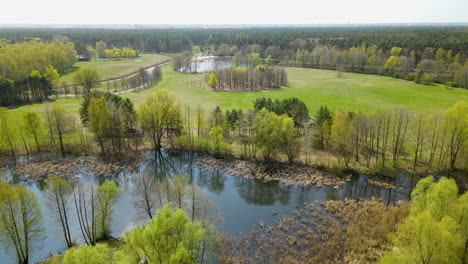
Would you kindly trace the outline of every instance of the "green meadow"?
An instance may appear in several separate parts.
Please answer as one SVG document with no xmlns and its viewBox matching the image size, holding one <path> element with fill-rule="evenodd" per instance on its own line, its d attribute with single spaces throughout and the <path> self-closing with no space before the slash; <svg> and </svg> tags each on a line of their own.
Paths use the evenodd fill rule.
<svg viewBox="0 0 468 264">
<path fill-rule="evenodd" d="M 149 95 L 160 89 L 167 89 L 180 99 L 182 103 L 195 107 L 199 105 L 206 110 L 219 106 L 225 109 L 236 108 L 248 109 L 252 107 L 252 103 L 256 98 L 265 97 L 270 97 L 274 99 L 281 99 L 291 97 L 296 97 L 304 101 L 312 113 L 322 105 L 326 105 L 336 110 L 353 111 L 360 111 L 364 113 L 371 113 L 379 109 L 401 107 L 417 113 L 430 113 L 444 110 L 459 101 L 468 101 L 468 90 L 457 88 L 447 88 L 441 85 L 426 86 L 403 80 L 388 77 L 351 73 L 344 73 L 341 78 L 338 78 L 335 71 L 297 68 L 287 68 L 289 85 L 280 89 L 254 92 L 222 92 L 210 90 L 204 80 L 204 74 L 193 74 L 173 72 L 169 66 L 163 66 L 163 80 L 153 88 L 134 92 L 125 93 L 121 95 L 132 100 L 137 107 Z M 57 104 L 63 106 L 66 112 L 78 116 L 80 98 L 70 98 L 51 99 L 51 104 Z M 45 105 L 41 103 L 10 108 L 13 115 L 20 116 L 27 111 L 41 111 Z"/>
<path fill-rule="evenodd" d="M 169 59 L 169 57 L 164 55 L 156 54 L 140 54 L 140 56 L 136 58 L 132 59 L 103 60 L 82 61 L 75 63 L 73 67 L 62 75 L 61 79 L 65 82 L 73 82 L 73 73 L 80 68 L 93 68 L 97 70 L 100 75 L 102 80 L 106 80 L 118 77 L 127 75 L 138 71 L 141 67 L 145 68 L 150 66 L 164 61 Z"/>
</svg>

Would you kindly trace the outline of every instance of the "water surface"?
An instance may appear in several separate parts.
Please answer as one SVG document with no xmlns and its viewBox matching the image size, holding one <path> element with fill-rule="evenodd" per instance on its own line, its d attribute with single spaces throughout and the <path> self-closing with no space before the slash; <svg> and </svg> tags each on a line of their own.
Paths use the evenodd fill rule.
<svg viewBox="0 0 468 264">
<path fill-rule="evenodd" d="M 365 175 L 356 175 L 341 188 L 311 186 L 305 187 L 296 185 L 288 186 L 276 181 L 265 183 L 261 181 L 234 176 L 218 170 L 199 168 L 194 161 L 196 155 L 192 153 L 169 153 L 163 152 L 146 152 L 137 171 L 120 173 L 109 178 L 97 175 L 89 174 L 78 171 L 74 174 L 67 176 L 98 185 L 108 179 L 116 181 L 123 190 L 121 196 L 116 205 L 111 227 L 113 236 L 121 236 L 126 229 L 143 224 L 136 216 L 136 212 L 132 205 L 132 194 L 136 179 L 146 172 L 158 178 L 173 177 L 181 173 L 188 175 L 189 181 L 198 184 L 205 195 L 209 197 L 216 203 L 224 219 L 219 228 L 230 234 L 234 235 L 247 232 L 260 221 L 270 224 L 274 222 L 275 217 L 288 214 L 297 207 L 301 207 L 305 203 L 349 198 L 356 199 L 367 199 L 371 197 L 377 197 L 392 205 L 399 200 L 407 199 L 409 189 L 389 189 L 369 184 Z M 40 248 L 36 248 L 32 254 L 31 261 L 36 262 L 46 259 L 50 253 L 55 254 L 60 251 L 66 250 L 66 246 L 62 239 L 62 234 L 57 224 L 51 222 L 42 192 L 43 182 L 20 182 L 25 185 L 38 195 L 45 217 L 45 224 L 47 235 Z M 5 264 L 15 263 L 14 249 L 10 248 L 7 253 L 0 249 L 0 263 Z M 71 222 L 74 235 L 77 241 L 81 240 L 77 220 Z M 10 175 L 12 182 L 17 177 Z"/>
</svg>

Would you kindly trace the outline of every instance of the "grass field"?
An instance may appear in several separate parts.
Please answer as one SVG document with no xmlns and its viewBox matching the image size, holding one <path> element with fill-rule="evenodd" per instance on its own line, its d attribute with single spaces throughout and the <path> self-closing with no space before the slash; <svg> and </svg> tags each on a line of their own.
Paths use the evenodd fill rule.
<svg viewBox="0 0 468 264">
<path fill-rule="evenodd" d="M 253 106 L 252 102 L 257 98 L 262 97 L 280 98 L 296 97 L 304 101 L 311 111 L 316 111 L 322 104 L 337 110 L 356 111 L 368 113 L 385 108 L 401 107 L 415 112 L 426 113 L 442 111 L 462 100 L 468 101 L 468 90 L 457 88 L 446 88 L 440 85 L 427 86 L 388 77 L 350 73 L 346 73 L 339 79 L 334 71 L 296 68 L 287 68 L 289 83 L 288 87 L 275 90 L 252 92 L 217 92 L 209 90 L 205 83 L 203 74 L 192 74 L 180 73 L 172 71 L 169 66 L 163 66 L 163 81 L 153 88 L 135 92 L 123 93 L 123 97 L 130 98 L 137 106 L 149 95 L 162 88 L 167 89 L 177 96 L 183 103 L 195 107 L 199 105 L 206 109 L 211 109 L 218 105 L 223 108 L 238 108 L 247 109 Z M 70 98 L 56 100 L 51 103 L 63 106 L 67 113 L 75 114 L 77 118 L 80 99 Z M 42 111 L 44 104 L 34 104 L 12 108 L 11 112 L 16 116 L 20 116 L 27 111 Z"/>
<path fill-rule="evenodd" d="M 137 58 L 133 59 L 111 60 L 104 60 L 84 61 L 75 63 L 74 67 L 63 74 L 61 78 L 65 82 L 72 82 L 73 77 L 73 73 L 80 68 L 87 67 L 96 69 L 100 75 L 102 80 L 105 80 L 129 74 L 137 71 L 141 67 L 147 67 L 161 62 L 170 58 L 167 56 L 156 54 L 142 54 Z"/>
<path fill-rule="evenodd" d="M 259 97 L 283 98 L 296 97 L 304 101 L 311 111 L 315 111 L 322 105 L 326 105 L 334 109 L 361 111 L 365 113 L 373 112 L 377 109 L 399 107 L 416 112 L 432 112 L 444 110 L 462 99 L 468 102 L 468 90 L 456 88 L 446 88 L 441 85 L 426 86 L 403 80 L 387 77 L 350 73 L 345 73 L 342 78 L 338 78 L 335 71 L 297 68 L 287 68 L 289 86 L 280 89 L 255 92 L 220 92 L 210 91 L 204 82 L 204 74 L 189 74 L 173 72 L 164 67 L 164 79 L 156 88 L 165 88 L 172 92 L 185 103 L 195 106 L 200 105 L 205 108 L 212 108 L 218 105 L 223 108 L 241 108 L 246 109 L 253 106 L 252 102 Z M 137 103 L 148 93 L 154 92 L 151 89 L 139 94 L 127 94 L 132 99 Z"/>
</svg>

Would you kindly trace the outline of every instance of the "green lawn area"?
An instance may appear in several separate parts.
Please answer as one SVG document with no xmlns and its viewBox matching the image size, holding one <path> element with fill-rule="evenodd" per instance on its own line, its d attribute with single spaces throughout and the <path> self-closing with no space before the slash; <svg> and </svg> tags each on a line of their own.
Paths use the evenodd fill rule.
<svg viewBox="0 0 468 264">
<path fill-rule="evenodd" d="M 304 101 L 312 112 L 323 104 L 335 109 L 350 111 L 361 111 L 365 113 L 373 112 L 379 109 L 399 107 L 416 112 L 432 112 L 444 110 L 459 101 L 463 100 L 468 101 L 468 90 L 458 88 L 448 89 L 441 85 L 426 86 L 417 84 L 413 82 L 382 76 L 348 73 L 344 73 L 341 78 L 338 78 L 335 71 L 297 68 L 287 68 L 289 85 L 280 89 L 255 92 L 217 92 L 209 90 L 205 83 L 203 74 L 187 74 L 170 71 L 168 67 L 164 67 L 164 79 L 156 88 L 166 88 L 177 96 L 182 102 L 193 106 L 200 105 L 205 108 L 213 108 L 218 105 L 223 108 L 241 108 L 246 109 L 253 106 L 252 102 L 258 97 L 269 97 L 277 99 L 296 97 Z M 138 93 L 130 93 L 126 95 L 137 103 L 141 101 L 147 93 L 152 93 L 154 89 Z"/>
<path fill-rule="evenodd" d="M 252 92 L 219 92 L 211 91 L 204 82 L 204 74 L 190 74 L 174 72 L 169 66 L 163 66 L 163 81 L 153 88 L 135 92 L 123 93 L 123 97 L 129 98 L 138 106 L 147 96 L 162 88 L 168 89 L 180 99 L 182 103 L 195 107 L 199 105 L 206 109 L 211 109 L 218 105 L 223 108 L 238 108 L 247 109 L 253 106 L 252 102 L 259 97 L 283 98 L 296 97 L 304 101 L 311 111 L 316 111 L 322 104 L 337 110 L 358 111 L 368 113 L 385 108 L 401 107 L 415 112 L 426 113 L 442 111 L 459 101 L 468 101 L 468 90 L 458 88 L 448 89 L 441 85 L 426 86 L 407 81 L 387 77 L 350 73 L 344 73 L 342 78 L 337 78 L 335 71 L 295 68 L 287 68 L 289 83 L 288 87 L 275 90 Z M 58 104 L 64 107 L 67 113 L 75 113 L 77 120 L 80 99 L 71 98 L 54 100 L 52 104 Z M 43 104 L 34 104 L 12 108 L 13 116 L 20 116 L 27 111 L 43 111 Z"/>
<path fill-rule="evenodd" d="M 73 73 L 80 68 L 87 67 L 91 68 L 95 68 L 98 72 L 103 80 L 105 80 L 129 74 L 137 71 L 141 67 L 148 67 L 154 64 L 156 64 L 169 59 L 169 57 L 167 56 L 156 54 L 141 54 L 138 58 L 132 59 L 110 60 L 96 60 L 85 62 L 87 61 L 78 62 L 74 64 L 73 68 L 64 73 L 61 78 L 65 82 L 72 82 L 73 78 Z"/>
</svg>

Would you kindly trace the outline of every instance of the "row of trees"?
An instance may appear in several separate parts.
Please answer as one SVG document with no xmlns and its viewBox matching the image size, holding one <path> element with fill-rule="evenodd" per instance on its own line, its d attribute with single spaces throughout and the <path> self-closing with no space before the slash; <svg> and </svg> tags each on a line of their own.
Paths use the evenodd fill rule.
<svg viewBox="0 0 468 264">
<path fill-rule="evenodd" d="M 107 45 L 103 40 L 96 42 L 95 46 L 89 45 L 86 46 L 86 50 L 83 55 L 88 58 L 95 57 L 95 58 L 104 59 L 109 58 L 107 59 L 114 58 L 134 58 L 139 56 L 139 51 L 131 48 L 126 47 L 121 49 L 116 47 L 111 48 L 113 49 L 108 49 Z"/>
<path fill-rule="evenodd" d="M 468 106 L 466 102 L 460 102 L 444 112 L 432 115 L 417 115 L 401 109 L 379 111 L 372 115 L 351 112 L 333 111 L 323 105 L 310 120 L 306 106 L 296 98 L 275 102 L 264 98 L 255 101 L 255 110 L 244 112 L 236 110 L 226 111 L 225 116 L 220 108 L 216 108 L 207 120 L 200 108 L 196 110 L 194 123 L 187 120 L 192 116 L 190 109 L 186 109 L 186 127 L 184 135 L 178 139 L 177 144 L 183 148 L 194 148 L 219 154 L 232 153 L 255 158 L 259 151 L 265 159 L 271 158 L 276 153 L 281 153 L 291 161 L 299 157 L 304 158 L 309 163 L 312 150 L 324 151 L 334 154 L 338 159 L 340 166 L 349 166 L 352 162 L 357 166 L 363 165 L 372 169 L 391 167 L 410 169 L 414 171 L 437 171 L 452 170 L 456 168 L 466 168 L 468 116 Z M 282 114 L 287 114 L 280 119 Z"/>
<path fill-rule="evenodd" d="M 353 112 L 333 111 L 325 106 L 320 107 L 312 117 L 308 116 L 309 111 L 303 102 L 295 98 L 280 101 L 262 98 L 254 102 L 254 109 L 246 111 L 233 109 L 223 112 L 218 106 L 208 117 L 200 107 L 194 110 L 187 106 L 183 108 L 176 98 L 166 90 L 159 90 L 156 94 L 147 97 L 136 112 L 131 101 L 108 93 L 91 93 L 85 96 L 80 111 L 83 126 L 78 125 L 60 106 L 46 107 L 42 117 L 39 113 L 27 112 L 20 120 L 14 121 L 6 108 L 0 109 L 0 145 L 3 153 L 16 156 L 18 152 L 29 154 L 35 152 L 51 151 L 61 155 L 71 151 L 86 153 L 94 152 L 94 145 L 104 154 L 116 153 L 120 155 L 128 151 L 137 151 L 144 137 L 148 138 L 155 148 L 161 148 L 164 141 L 180 147 L 222 154 L 232 153 L 247 157 L 257 158 L 258 152 L 266 159 L 274 157 L 276 153 L 284 155 L 291 161 L 298 158 L 310 163 L 313 151 L 330 153 L 337 157 L 340 166 L 365 166 L 371 169 L 391 167 L 425 172 L 449 170 L 466 168 L 468 117 L 468 104 L 461 101 L 444 112 L 431 115 L 414 114 L 402 109 L 381 110 L 369 115 Z M 96 145 L 89 138 L 87 131 L 92 132 Z M 71 139 L 71 135 L 79 136 L 79 142 Z"/>
<path fill-rule="evenodd" d="M 69 94 L 74 94 L 75 96 L 84 95 L 101 86 L 107 90 L 107 92 L 116 92 L 124 90 L 140 90 L 143 88 L 148 88 L 162 80 L 162 71 L 159 65 L 154 65 L 152 70 L 141 68 L 134 74 L 128 77 L 115 80 L 102 81 L 100 76 L 96 69 L 92 68 L 81 68 L 74 73 L 73 78 L 73 83 L 72 87 L 65 83 L 61 85 L 63 87 L 55 87 L 53 91 L 57 96 L 59 92 L 66 96 Z"/>
<path fill-rule="evenodd" d="M 245 63 L 251 65 L 256 65 L 263 62 L 268 65 L 278 65 L 325 69 L 385 75 L 409 80 L 424 84 L 429 84 L 435 82 L 460 87 L 468 88 L 468 67 L 466 53 L 456 53 L 452 50 L 426 48 L 422 50 L 411 50 L 395 46 L 390 49 L 386 50 L 376 45 L 369 46 L 363 43 L 359 46 L 342 49 L 335 46 L 317 45 L 304 49 L 299 45 L 291 45 L 283 49 L 276 46 L 270 46 L 265 49 L 259 45 L 249 45 L 241 49 L 236 46 L 229 47 L 225 44 L 219 46 L 216 54 L 232 56 L 235 64 Z"/>
<path fill-rule="evenodd" d="M 241 67 L 233 68 L 227 68 L 216 70 L 207 75 L 206 77 L 208 84 L 212 89 L 216 90 L 239 91 L 250 91 L 266 89 L 272 89 L 287 85 L 287 75 L 285 69 L 278 67 L 267 67 L 260 65 L 254 68 L 245 68 Z"/>
<path fill-rule="evenodd" d="M 174 70 L 174 71 L 178 71 L 191 72 L 192 70 L 192 64 L 193 56 L 192 52 L 188 51 L 184 51 L 184 52 L 172 55 L 172 66 Z"/>
</svg>

